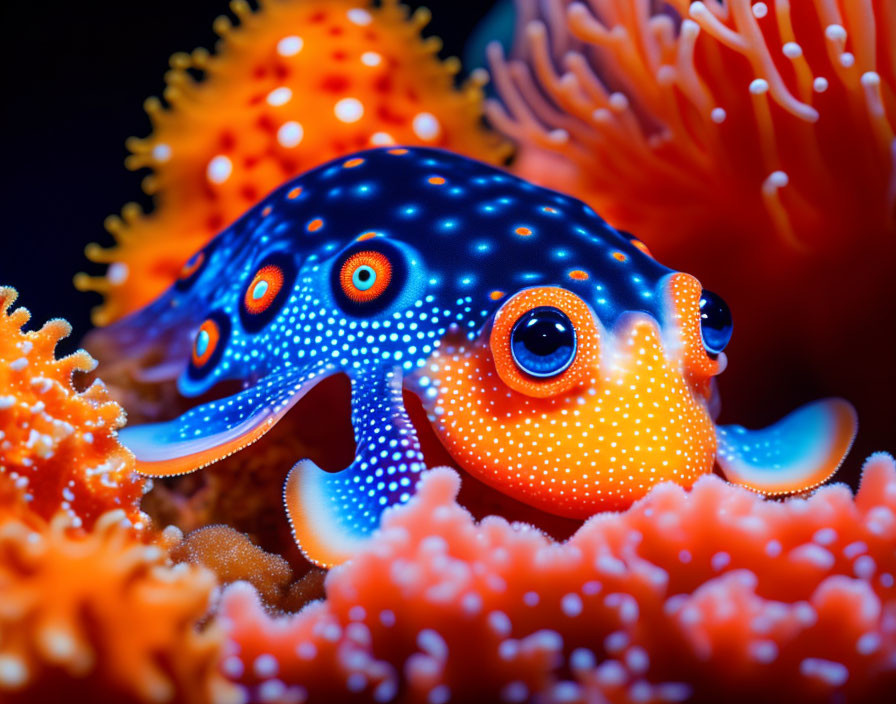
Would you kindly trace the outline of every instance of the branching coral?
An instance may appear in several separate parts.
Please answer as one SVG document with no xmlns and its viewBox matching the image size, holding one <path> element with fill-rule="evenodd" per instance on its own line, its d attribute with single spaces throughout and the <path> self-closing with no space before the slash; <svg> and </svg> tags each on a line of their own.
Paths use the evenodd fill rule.
<svg viewBox="0 0 896 704">
<path fill-rule="evenodd" d="M 194 625 L 207 611 L 215 581 L 207 570 L 169 565 L 163 547 L 137 542 L 122 510 L 101 515 L 90 534 L 72 529 L 70 520 L 61 513 L 48 524 L 30 513 L 16 514 L 4 510 L 0 523 L 0 699 L 6 703 L 47 701 L 216 702 L 239 701 L 236 693 L 216 671 L 223 642 L 218 627 L 198 631 Z"/>
<path fill-rule="evenodd" d="M 57 342 L 70 333 L 70 326 L 64 320 L 51 320 L 38 331 L 23 332 L 22 327 L 31 317 L 25 308 L 9 310 L 17 295 L 13 289 L 0 287 L 0 482 L 15 486 L 15 493 L 25 498 L 31 510 L 48 519 L 59 510 L 67 511 L 75 524 L 89 527 L 101 513 L 120 507 L 132 522 L 139 523 L 143 517 L 138 508 L 144 482 L 133 473 L 134 457 L 117 441 L 116 430 L 124 424 L 124 415 L 119 405 L 113 401 L 101 382 L 95 382 L 83 392 L 76 391 L 72 382 L 73 373 L 93 370 L 95 361 L 83 350 L 57 360 L 55 353 Z"/>
<path fill-rule="evenodd" d="M 146 105 L 155 130 L 149 138 L 131 140 L 128 167 L 153 169 L 143 185 L 156 199 L 155 211 L 144 216 L 134 204 L 124 207 L 123 220 L 112 216 L 106 225 L 118 242 L 113 249 L 87 248 L 91 260 L 111 264 L 104 278 L 77 277 L 77 286 L 106 294 L 106 303 L 95 312 L 95 323 L 104 325 L 150 301 L 173 282 L 185 261 L 214 235 L 283 181 L 331 158 L 369 146 L 396 143 L 440 146 L 493 162 L 507 155 L 508 145 L 481 126 L 481 78 L 469 82 L 459 91 L 452 87 L 460 64 L 455 58 L 441 63 L 436 56 L 442 44 L 435 38 L 419 38 L 430 15 L 419 9 L 408 22 L 406 8 L 391 0 L 365 10 L 363 1 L 268 0 L 254 13 L 243 0 L 230 4 L 240 23 L 237 27 L 223 16 L 214 23 L 221 40 L 215 55 L 203 49 L 173 56 L 164 97 L 169 109 L 153 98 Z"/>
<path fill-rule="evenodd" d="M 773 503 L 711 477 L 699 480 L 690 494 L 675 485 L 662 485 L 626 513 L 597 515 L 565 544 L 556 544 L 537 531 L 490 517 L 478 525 L 454 501 L 459 478 L 448 469 L 430 472 L 412 503 L 387 514 L 383 532 L 362 555 L 329 573 L 326 599 L 291 617 L 269 617 L 249 586 L 234 585 L 224 594 L 221 617 L 233 647 L 223 667 L 257 701 L 405 701 L 412 702 L 481 701 L 757 701 L 765 698 L 771 685 L 780 701 L 874 700 L 896 685 L 896 554 L 896 462 L 883 453 L 868 460 L 857 496 L 841 485 L 825 487 L 809 498 Z"/>
<path fill-rule="evenodd" d="M 883 380 L 866 369 L 886 367 L 896 341 L 896 298 L 891 277 L 896 261 L 896 11 L 887 0 L 730 0 L 639 2 L 624 0 L 518 0 L 519 30 L 512 61 L 505 63 L 496 44 L 490 51 L 501 103 L 493 102 L 486 112 L 496 126 L 519 144 L 516 171 L 538 182 L 582 197 L 619 227 L 636 232 L 664 262 L 694 272 L 704 284 L 723 293 L 734 311 L 737 330 L 731 350 L 741 376 L 724 380 L 726 402 L 762 422 L 794 401 L 781 390 L 802 386 L 822 395 L 841 392 L 857 402 L 872 448 L 887 437 L 895 416 L 878 410 L 874 400 L 896 391 L 892 374 Z M 756 395 L 756 378 L 775 391 L 765 398 Z"/>
</svg>

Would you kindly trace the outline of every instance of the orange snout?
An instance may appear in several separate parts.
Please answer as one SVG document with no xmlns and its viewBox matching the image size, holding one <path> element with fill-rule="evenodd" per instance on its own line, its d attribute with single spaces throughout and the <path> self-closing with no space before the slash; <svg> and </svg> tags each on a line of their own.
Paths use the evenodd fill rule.
<svg viewBox="0 0 896 704">
<path fill-rule="evenodd" d="M 458 347 L 444 346 L 428 368 L 433 389 L 427 403 L 438 436 L 460 465 L 473 475 L 506 494 L 548 512 L 581 519 L 596 512 L 626 508 L 660 481 L 671 480 L 688 487 L 700 476 L 712 471 L 716 449 L 716 433 L 701 390 L 720 364 L 692 346 L 694 329 L 699 339 L 699 311 L 691 308 L 699 302 L 700 286 L 691 276 L 673 275 L 668 282 L 671 328 L 664 336 L 654 318 L 642 313 L 625 313 L 610 332 L 603 328 L 589 306 L 571 290 L 549 287 L 526 289 L 508 300 L 497 313 L 488 338 Z M 540 379 L 525 375 L 515 364 L 510 351 L 510 330 L 520 315 L 536 306 L 550 306 L 561 309 L 575 325 L 578 344 L 574 363 L 554 378 Z"/>
</svg>

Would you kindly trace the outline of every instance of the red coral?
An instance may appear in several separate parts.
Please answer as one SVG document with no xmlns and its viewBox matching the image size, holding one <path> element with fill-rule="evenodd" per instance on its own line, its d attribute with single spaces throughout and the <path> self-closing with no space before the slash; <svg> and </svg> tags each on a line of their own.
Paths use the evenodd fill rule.
<svg viewBox="0 0 896 704">
<path fill-rule="evenodd" d="M 896 682 L 896 462 L 882 453 L 866 462 L 862 485 L 855 499 L 845 485 L 826 486 L 810 498 L 774 503 L 712 477 L 700 479 L 690 493 L 672 484 L 661 485 L 625 513 L 596 515 L 563 545 L 532 529 L 491 517 L 478 524 L 454 500 L 460 480 L 446 469 L 431 471 L 410 504 L 387 513 L 383 530 L 366 551 L 328 575 L 325 600 L 291 617 L 269 617 L 251 587 L 236 584 L 224 594 L 221 617 L 233 645 L 224 670 L 244 685 L 253 701 L 368 701 L 442 702 L 541 701 L 765 701 L 773 687 L 776 701 L 827 701 L 839 693 L 854 702 L 884 695 Z"/>
</svg>

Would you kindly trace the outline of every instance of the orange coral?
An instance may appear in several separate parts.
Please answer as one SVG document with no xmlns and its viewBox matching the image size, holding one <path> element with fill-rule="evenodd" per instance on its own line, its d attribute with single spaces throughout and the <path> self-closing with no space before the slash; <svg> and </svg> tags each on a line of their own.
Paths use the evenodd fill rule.
<svg viewBox="0 0 896 704">
<path fill-rule="evenodd" d="M 83 350 L 57 360 L 54 353 L 59 340 L 70 333 L 70 325 L 62 319 L 51 320 L 38 331 L 23 332 L 21 328 L 31 317 L 25 308 L 10 309 L 18 294 L 11 288 L 0 288 L 0 481 L 13 485 L 32 510 L 47 519 L 60 510 L 68 511 L 75 525 L 89 527 L 101 513 L 120 507 L 132 522 L 139 524 L 143 517 L 138 508 L 144 482 L 134 474 L 134 456 L 117 441 L 116 430 L 124 424 L 124 412 L 111 398 L 101 382 L 95 382 L 83 392 L 76 391 L 72 383 L 73 373 L 93 370 L 95 361 Z"/>
<path fill-rule="evenodd" d="M 658 487 L 626 513 L 596 515 L 565 544 L 555 543 L 538 531 L 491 517 L 478 524 L 454 500 L 460 478 L 446 468 L 428 473 L 411 503 L 386 514 L 383 531 L 361 555 L 330 572 L 326 582 L 327 599 L 291 617 L 269 617 L 249 586 L 231 586 L 222 599 L 223 622 L 233 645 L 223 669 L 247 688 L 250 697 L 264 701 L 368 701 L 444 702 L 541 701 L 760 701 L 773 685 L 777 701 L 875 700 L 896 685 L 896 553 L 896 462 L 882 453 L 866 462 L 862 485 L 855 498 L 843 484 L 825 487 L 809 498 L 772 503 L 711 476 L 698 481 L 691 493 L 669 483 Z"/>
<path fill-rule="evenodd" d="M 19 518 L 5 510 L 0 520 L 0 698 L 4 703 L 50 701 L 211 702 L 239 701 L 236 691 L 216 672 L 222 648 L 222 634 L 216 626 L 200 631 L 193 625 L 206 613 L 215 584 L 214 575 L 202 569 L 168 565 L 163 548 L 137 542 L 122 510 L 101 515 L 90 534 L 73 530 L 69 519 L 61 513 L 48 524 L 29 513 Z"/>
<path fill-rule="evenodd" d="M 858 404 L 869 449 L 888 437 L 895 415 L 877 408 L 876 399 L 896 392 L 893 375 L 868 374 L 867 369 L 887 369 L 896 340 L 896 292 L 891 281 L 896 259 L 896 8 L 885 0 L 794 0 L 779 2 L 670 0 L 666 2 L 519 0 L 520 28 L 511 62 L 504 61 L 497 46 L 490 48 L 495 81 L 504 103 L 492 102 L 486 110 L 493 123 L 520 146 L 514 169 L 522 176 L 583 198 L 617 226 L 635 232 L 663 262 L 694 273 L 707 286 L 724 294 L 734 312 L 737 330 L 730 349 L 732 371 L 722 384 L 726 403 L 759 424 L 794 402 L 785 389 L 812 388 L 818 395 L 845 394 Z M 763 378 L 768 397 L 756 395 L 757 378 Z"/>
<path fill-rule="evenodd" d="M 146 304 L 173 282 L 185 261 L 214 235 L 283 181 L 337 156 L 374 145 L 397 143 L 439 146 L 496 163 L 506 154 L 508 146 L 481 126 L 481 78 L 469 82 L 459 91 L 453 88 L 453 77 L 460 67 L 456 58 L 442 63 L 435 57 L 441 46 L 436 38 L 420 39 L 420 32 L 430 17 L 426 10 L 418 10 L 408 22 L 406 9 L 394 0 L 364 10 L 364 0 L 269 0 L 255 13 L 241 0 L 230 3 L 241 24 L 235 28 L 225 16 L 216 21 L 215 30 L 222 38 L 215 55 L 203 49 L 173 56 L 164 97 L 170 108 L 151 98 L 146 106 L 155 130 L 149 138 L 131 140 L 128 167 L 153 169 L 143 187 L 157 198 L 155 211 L 144 216 L 134 204 L 124 207 L 123 220 L 111 217 L 106 225 L 118 242 L 113 249 L 87 248 L 90 259 L 111 264 L 104 278 L 76 277 L 78 287 L 105 293 L 106 303 L 95 311 L 95 323 L 104 325 Z M 194 81 L 196 71 L 205 76 Z"/>
</svg>

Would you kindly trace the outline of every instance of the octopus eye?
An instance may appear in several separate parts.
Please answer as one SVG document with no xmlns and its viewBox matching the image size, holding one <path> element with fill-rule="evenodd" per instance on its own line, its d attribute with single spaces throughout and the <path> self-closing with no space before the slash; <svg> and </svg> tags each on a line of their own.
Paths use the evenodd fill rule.
<svg viewBox="0 0 896 704">
<path fill-rule="evenodd" d="M 229 334 L 230 328 L 229 319 L 223 313 L 213 312 L 200 326 L 194 338 L 189 373 L 192 378 L 201 378 L 210 372 L 222 355 L 225 341 Z"/>
<path fill-rule="evenodd" d="M 275 317 L 285 303 L 296 275 L 296 269 L 293 258 L 286 252 L 277 252 L 264 259 L 244 289 L 240 311 L 240 318 L 244 328 L 249 332 L 257 332 Z"/>
<path fill-rule="evenodd" d="M 364 303 L 378 299 L 386 292 L 393 277 L 393 268 L 388 256 L 378 251 L 371 250 L 358 252 L 348 257 L 341 267 L 339 277 L 341 289 L 347 298 L 356 303 Z"/>
<path fill-rule="evenodd" d="M 212 244 L 202 250 L 198 251 L 183 264 L 178 274 L 175 286 L 179 291 L 184 291 L 191 287 L 194 282 L 199 276 L 208 260 L 211 250 Z"/>
<path fill-rule="evenodd" d="M 576 334 L 572 323 L 567 315 L 556 307 L 542 306 L 528 311 L 519 318 L 512 328 L 510 339 L 510 348 L 514 362 L 524 373 L 537 378 L 547 378 L 555 376 L 563 372 L 573 363 L 576 353 Z"/>
<path fill-rule="evenodd" d="M 713 359 L 724 350 L 731 338 L 733 328 L 731 312 L 723 299 L 715 293 L 703 289 L 699 303 L 701 323 L 701 332 L 705 349 Z"/>
<path fill-rule="evenodd" d="M 254 315 L 262 313 L 269 308 L 283 288 L 284 276 L 282 269 L 276 265 L 270 264 L 261 268 L 252 279 L 244 294 L 244 304 L 248 312 Z"/>
</svg>

